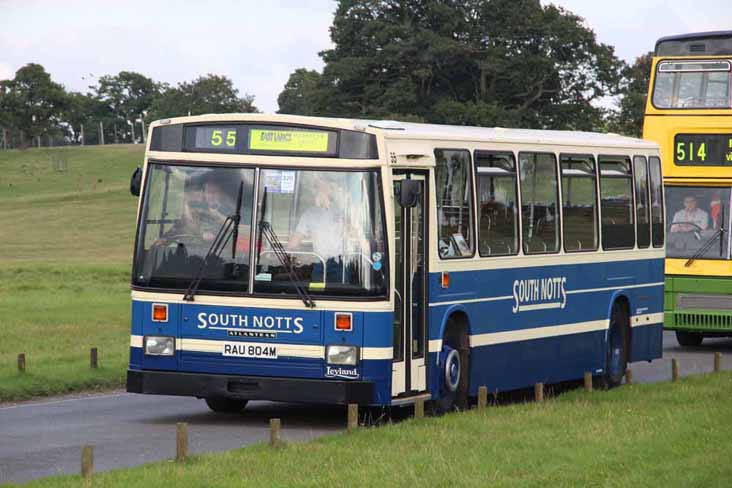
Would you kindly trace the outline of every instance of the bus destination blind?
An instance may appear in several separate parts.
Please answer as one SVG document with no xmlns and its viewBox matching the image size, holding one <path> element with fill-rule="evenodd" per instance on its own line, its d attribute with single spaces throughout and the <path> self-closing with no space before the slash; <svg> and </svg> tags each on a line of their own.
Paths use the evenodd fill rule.
<svg viewBox="0 0 732 488">
<path fill-rule="evenodd" d="M 329 153 L 329 138 L 331 133 L 324 131 L 282 129 L 271 129 L 251 128 L 249 134 L 249 150 L 254 151 L 282 152 Z"/>
<path fill-rule="evenodd" d="M 677 165 L 702 166 L 732 166 L 732 134 L 676 134 L 674 141 L 674 161 Z"/>
</svg>

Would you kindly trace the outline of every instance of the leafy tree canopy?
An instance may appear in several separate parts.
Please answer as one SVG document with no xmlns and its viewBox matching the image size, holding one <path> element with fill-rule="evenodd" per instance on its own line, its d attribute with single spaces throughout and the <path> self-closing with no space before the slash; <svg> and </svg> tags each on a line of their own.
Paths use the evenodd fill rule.
<svg viewBox="0 0 732 488">
<path fill-rule="evenodd" d="M 589 130 L 603 126 L 603 111 L 591 102 L 618 92 L 623 64 L 614 54 L 613 48 L 597 41 L 594 33 L 582 24 L 582 18 L 553 5 L 542 6 L 539 0 L 340 0 L 331 29 L 331 38 L 335 47 L 320 54 L 326 64 L 319 80 L 313 75 L 304 76 L 303 69 L 293 74 L 280 97 L 281 111 L 356 117 L 392 117 L 443 123 Z M 309 96 L 314 103 L 303 102 Z"/>
<path fill-rule="evenodd" d="M 238 90 L 233 86 L 233 83 L 228 77 L 210 74 L 200 77 L 193 81 L 179 83 L 177 87 L 165 87 L 161 95 L 156 98 L 151 108 L 150 119 L 152 120 L 177 116 L 196 115 L 211 113 L 250 113 L 258 111 L 254 104 L 254 97 L 250 95 L 239 96 Z"/>
</svg>

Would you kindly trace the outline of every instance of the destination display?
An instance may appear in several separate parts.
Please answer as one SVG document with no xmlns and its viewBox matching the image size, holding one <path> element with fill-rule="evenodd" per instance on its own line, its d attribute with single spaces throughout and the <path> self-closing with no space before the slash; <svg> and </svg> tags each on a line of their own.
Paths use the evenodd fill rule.
<svg viewBox="0 0 732 488">
<path fill-rule="evenodd" d="M 217 126 L 213 127 L 205 126 L 194 127 L 194 142 L 193 146 L 195 149 L 216 150 L 226 150 L 233 151 L 237 149 L 237 141 L 238 131 L 237 127 L 233 127 Z"/>
<path fill-rule="evenodd" d="M 674 161 L 677 165 L 700 166 L 732 166 L 732 134 L 676 134 L 674 141 Z"/>
<path fill-rule="evenodd" d="M 307 130 L 285 129 L 274 128 L 270 129 L 251 128 L 249 134 L 249 149 L 253 151 L 300 152 L 319 153 L 329 153 L 329 140 L 331 136 L 335 137 L 335 135 L 326 131 Z"/>
</svg>

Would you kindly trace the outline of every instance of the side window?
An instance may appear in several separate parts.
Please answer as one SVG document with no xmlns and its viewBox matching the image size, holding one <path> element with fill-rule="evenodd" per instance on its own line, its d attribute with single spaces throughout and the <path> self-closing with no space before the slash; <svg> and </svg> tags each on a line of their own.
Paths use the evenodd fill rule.
<svg viewBox="0 0 732 488">
<path fill-rule="evenodd" d="M 435 175 L 438 227 L 438 250 L 441 258 L 468 257 L 474 255 L 473 234 L 473 228 L 470 153 L 466 150 L 435 150 L 436 164 Z"/>
<path fill-rule="evenodd" d="M 558 252 L 560 247 L 559 238 L 558 195 L 558 182 L 555 155 L 546 153 L 520 153 L 519 158 L 522 205 L 521 213 L 522 223 L 522 238 L 524 253 L 529 254 Z"/>
<path fill-rule="evenodd" d="M 478 248 L 481 256 L 490 256 L 513 255 L 518 254 L 518 206 L 515 156 L 510 152 L 499 152 L 478 151 L 474 152 L 478 203 Z"/>
<path fill-rule="evenodd" d="M 636 212 L 637 234 L 637 244 L 639 248 L 649 248 L 651 236 L 648 178 L 647 162 L 645 156 L 635 156 L 633 159 L 633 169 L 635 185 L 635 200 Z"/>
<path fill-rule="evenodd" d="M 664 209 L 661 165 L 659 157 L 653 156 L 649 158 L 650 190 L 651 219 L 652 235 L 652 243 L 654 247 L 662 247 L 664 244 L 664 220 L 663 207 Z"/>
<path fill-rule="evenodd" d="M 599 161 L 600 174 L 602 230 L 602 245 L 604 249 L 621 249 L 634 247 L 635 241 L 633 198 L 633 185 L 630 158 L 625 156 L 600 156 Z"/>
<path fill-rule="evenodd" d="M 594 156 L 576 155 L 561 155 L 562 187 L 562 196 L 564 248 L 567 252 L 584 251 L 593 251 L 598 249 L 599 241 L 597 202 L 596 169 Z"/>
</svg>

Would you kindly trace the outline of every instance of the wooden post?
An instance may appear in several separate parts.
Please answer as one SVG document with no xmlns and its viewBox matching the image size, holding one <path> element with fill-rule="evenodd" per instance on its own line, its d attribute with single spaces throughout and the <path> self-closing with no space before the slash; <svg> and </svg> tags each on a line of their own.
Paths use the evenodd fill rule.
<svg viewBox="0 0 732 488">
<path fill-rule="evenodd" d="M 90 368 L 93 369 L 97 369 L 98 367 L 98 349 L 95 347 L 90 349 Z"/>
<path fill-rule="evenodd" d="M 593 390 L 593 380 L 592 373 L 590 372 L 585 372 L 584 375 L 584 387 L 585 391 L 590 392 L 594 391 Z"/>
<path fill-rule="evenodd" d="M 679 376 L 679 367 L 677 359 L 673 358 L 671 363 L 672 367 L 672 381 L 676 382 L 678 380 Z"/>
<path fill-rule="evenodd" d="M 544 400 L 544 384 L 540 382 L 541 383 L 536 383 L 534 388 L 535 400 L 537 402 L 543 402 Z"/>
<path fill-rule="evenodd" d="M 714 372 L 718 372 L 721 371 L 721 356 L 722 356 L 720 352 L 715 352 L 714 357 L 714 369 L 713 367 Z"/>
<path fill-rule="evenodd" d="M 104 138 L 104 134 L 103 130 L 104 130 L 103 126 L 103 122 L 100 121 L 99 124 L 99 132 L 98 143 L 102 145 L 106 144 L 105 143 Z"/>
<path fill-rule="evenodd" d="M 80 129 L 80 142 L 81 146 L 83 146 L 85 145 L 85 141 L 84 126 L 85 125 L 81 124 Z"/>
<path fill-rule="evenodd" d="M 488 391 L 486 386 L 481 386 L 478 390 L 478 409 L 481 410 L 485 409 L 487 407 L 487 403 Z"/>
<path fill-rule="evenodd" d="M 20 353 L 17 358 L 17 363 L 18 371 L 21 373 L 25 373 L 26 369 L 26 358 L 25 353 Z"/>
<path fill-rule="evenodd" d="M 424 406 L 425 406 L 423 398 L 418 398 L 415 400 L 414 407 L 414 416 L 416 419 L 420 419 L 424 418 L 425 414 L 425 411 Z"/>
<path fill-rule="evenodd" d="M 353 403 L 348 405 L 347 424 L 347 430 L 349 433 L 354 431 L 358 426 L 358 405 Z"/>
<path fill-rule="evenodd" d="M 270 421 L 270 445 L 275 448 L 281 446 L 281 420 L 278 418 L 271 418 Z"/>
<path fill-rule="evenodd" d="M 626 369 L 625 380 L 626 384 L 630 385 L 631 384 L 633 383 L 633 377 L 632 370 L 630 369 Z"/>
<path fill-rule="evenodd" d="M 94 463 L 93 446 L 85 445 L 87 446 L 83 446 L 82 452 L 81 465 L 81 474 L 83 478 L 88 479 L 92 476 L 94 467 Z"/>
<path fill-rule="evenodd" d="M 176 423 L 177 430 L 176 441 L 176 462 L 183 462 L 186 460 L 188 453 L 188 423 Z"/>
</svg>

